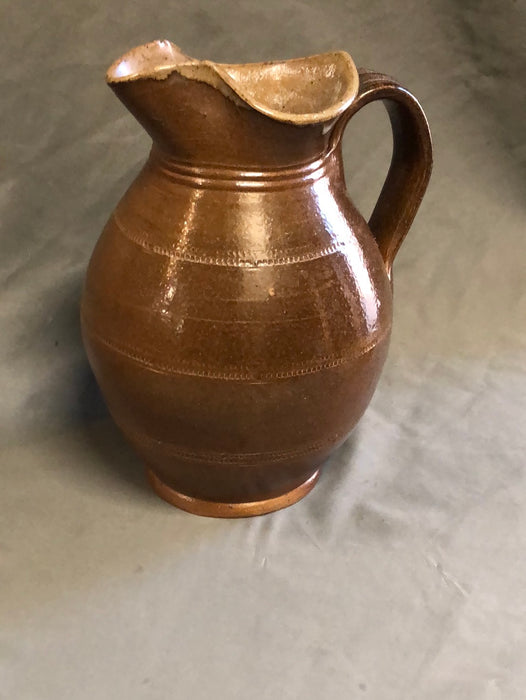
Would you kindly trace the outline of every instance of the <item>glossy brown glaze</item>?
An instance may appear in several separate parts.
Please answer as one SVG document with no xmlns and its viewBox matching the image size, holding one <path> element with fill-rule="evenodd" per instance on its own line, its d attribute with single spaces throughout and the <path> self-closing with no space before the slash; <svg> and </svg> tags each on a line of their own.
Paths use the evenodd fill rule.
<svg viewBox="0 0 526 700">
<path fill-rule="evenodd" d="M 370 401 L 386 356 L 392 320 L 391 265 L 425 192 L 431 168 L 431 143 L 425 115 L 412 95 L 390 78 L 363 70 L 359 78 L 349 57 L 342 52 L 285 63 L 220 66 L 188 58 L 169 42 L 157 42 L 128 53 L 109 70 L 110 86 L 153 137 L 153 147 L 148 161 L 115 210 L 95 248 L 88 271 L 82 305 L 83 334 L 90 362 L 116 423 L 146 463 L 152 485 L 162 498 L 188 511 L 225 518 L 261 514 L 292 504 L 313 488 L 321 464 L 349 434 Z M 349 117 L 373 99 L 386 100 L 394 133 L 393 162 L 369 227 L 346 193 L 341 156 L 341 137 Z"/>
</svg>

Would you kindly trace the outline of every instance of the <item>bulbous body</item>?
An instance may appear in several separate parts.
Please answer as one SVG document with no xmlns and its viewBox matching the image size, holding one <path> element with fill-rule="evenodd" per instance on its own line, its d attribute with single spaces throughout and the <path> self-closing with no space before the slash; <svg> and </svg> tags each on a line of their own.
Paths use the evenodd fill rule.
<svg viewBox="0 0 526 700">
<path fill-rule="evenodd" d="M 114 211 L 97 244 L 88 269 L 82 305 L 82 328 L 89 359 L 115 422 L 146 463 L 153 486 L 163 498 L 187 510 L 206 515 L 233 516 L 264 513 L 297 501 L 314 485 L 323 461 L 348 435 L 370 402 L 386 356 L 393 314 L 389 270 L 376 239 L 346 193 L 338 138 L 322 124 L 311 126 L 279 122 L 257 110 L 243 108 L 212 85 L 174 73 L 165 81 L 139 83 L 139 91 L 162 90 L 178 95 L 178 111 L 188 105 L 185 127 L 173 128 L 174 113 L 169 106 L 160 122 L 170 126 L 158 133 L 150 114 L 141 120 L 153 132 L 154 144 L 149 160 Z M 128 106 L 141 103 L 136 82 L 125 83 L 122 99 Z M 209 136 L 221 126 L 226 137 L 209 143 Z"/>
</svg>

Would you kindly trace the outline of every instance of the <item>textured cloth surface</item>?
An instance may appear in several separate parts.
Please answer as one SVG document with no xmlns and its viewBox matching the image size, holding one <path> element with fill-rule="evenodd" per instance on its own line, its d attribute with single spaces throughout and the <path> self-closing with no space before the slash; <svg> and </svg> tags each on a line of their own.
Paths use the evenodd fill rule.
<svg viewBox="0 0 526 700">
<path fill-rule="evenodd" d="M 22 700 L 125 698 L 238 699 L 523 700 L 526 686 L 526 372 L 525 174 L 526 170 L 526 1 L 401 0 L 224 2 L 139 0 L 129 3 L 70 0 L 47 3 L 18 0 L 3 7 L 0 204 L 2 251 L 0 262 L 0 432 L 0 698 Z M 150 140 L 104 84 L 104 70 L 122 51 L 165 35 L 191 55 L 227 62 L 257 61 L 347 48 L 358 65 L 393 74 L 413 91 L 426 109 L 435 140 L 435 168 L 428 194 L 394 266 L 395 318 L 389 358 L 373 402 L 350 440 L 331 458 L 315 491 L 293 508 L 260 518 L 236 521 L 197 518 L 170 507 L 148 491 L 141 465 L 109 420 L 79 340 L 78 305 L 87 260 L 107 217 L 146 157 Z M 371 211 L 388 164 L 391 136 L 381 105 L 364 108 L 349 126 L 344 145 L 349 193 L 366 216 Z"/>
</svg>

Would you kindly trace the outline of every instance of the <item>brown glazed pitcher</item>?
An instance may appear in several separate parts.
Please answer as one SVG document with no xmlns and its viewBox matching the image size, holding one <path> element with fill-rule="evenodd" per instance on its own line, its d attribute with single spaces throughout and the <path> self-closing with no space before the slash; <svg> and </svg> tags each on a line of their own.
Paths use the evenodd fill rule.
<svg viewBox="0 0 526 700">
<path fill-rule="evenodd" d="M 152 137 L 153 147 L 145 166 L 115 209 L 96 246 L 88 270 L 82 302 L 82 330 L 89 359 L 114 420 L 146 464 L 153 489 L 166 501 L 196 514 L 224 517 L 257 515 L 288 506 L 306 495 L 316 482 L 323 462 L 347 437 L 371 399 L 387 353 L 392 317 L 391 265 L 421 202 L 430 174 L 433 154 L 427 120 L 417 100 L 390 76 L 357 69 L 349 55 L 341 51 L 292 60 L 242 65 L 219 64 L 189 58 L 169 41 L 156 41 L 130 51 L 111 66 L 106 77 L 111 88 Z M 383 100 L 389 113 L 394 137 L 393 157 L 387 178 L 369 223 L 357 211 L 346 192 L 341 153 L 341 136 L 350 117 L 372 100 Z"/>
</svg>

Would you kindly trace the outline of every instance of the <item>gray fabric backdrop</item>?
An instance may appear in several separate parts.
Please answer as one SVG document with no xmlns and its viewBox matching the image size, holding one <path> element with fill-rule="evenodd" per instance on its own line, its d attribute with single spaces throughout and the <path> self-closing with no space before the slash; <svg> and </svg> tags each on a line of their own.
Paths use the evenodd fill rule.
<svg viewBox="0 0 526 700">
<path fill-rule="evenodd" d="M 15 700 L 175 698 L 447 700 L 523 700 L 526 686 L 526 427 L 526 278 L 525 274 L 526 74 L 526 0 L 401 0 L 222 2 L 167 0 L 38 2 L 15 0 L 2 7 L 1 79 L 1 299 L 0 698 Z M 197 518 L 171 508 L 148 492 L 141 466 L 109 421 L 80 344 L 78 300 L 87 260 L 106 219 L 148 152 L 148 139 L 104 84 L 104 68 L 124 51 L 142 42 L 169 37 L 191 55 L 230 62 L 291 57 L 338 48 L 348 49 L 358 64 L 393 74 L 413 90 L 425 107 L 434 133 L 436 163 L 429 193 L 395 265 L 395 323 L 390 355 L 376 395 L 358 430 L 330 461 L 319 486 L 307 499 L 290 509 L 258 519 L 225 521 Z M 387 120 L 380 106 L 370 106 L 354 119 L 345 140 L 348 186 L 356 203 L 369 214 L 387 166 L 390 150 Z"/>
</svg>

